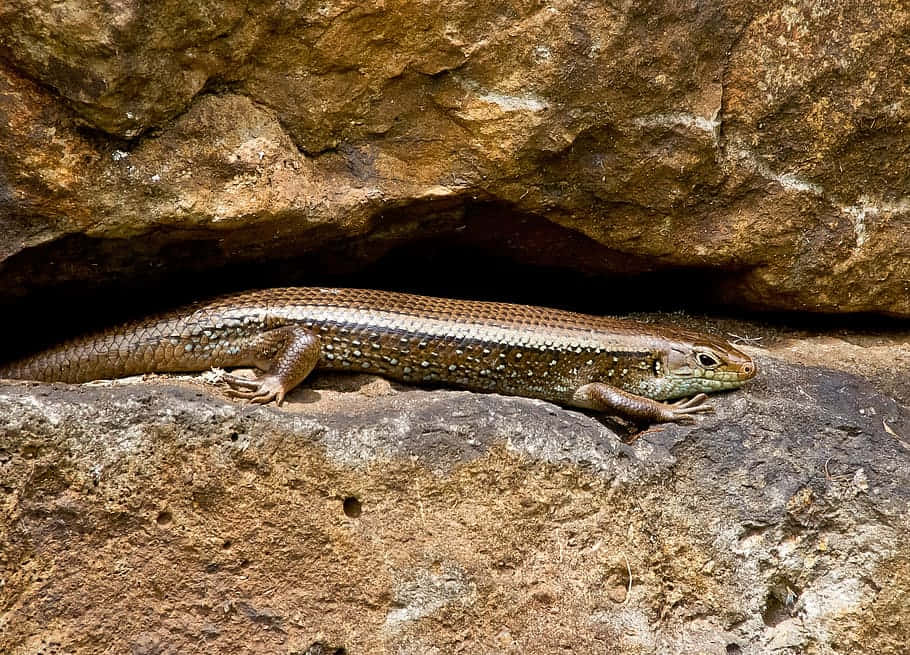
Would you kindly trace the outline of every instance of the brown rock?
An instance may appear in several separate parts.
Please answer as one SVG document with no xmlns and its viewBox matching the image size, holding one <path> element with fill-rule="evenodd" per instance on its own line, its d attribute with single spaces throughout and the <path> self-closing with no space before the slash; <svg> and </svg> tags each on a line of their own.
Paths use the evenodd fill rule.
<svg viewBox="0 0 910 655">
<path fill-rule="evenodd" d="M 107 275 L 154 276 L 154 270 L 204 270 L 231 262 L 291 257 L 349 241 L 360 254 L 325 256 L 319 270 L 349 270 L 410 239 L 458 233 L 462 243 L 510 242 L 508 254 L 538 266 L 552 248 L 558 266 L 601 274 L 680 269 L 707 272 L 697 295 L 749 307 L 838 312 L 872 311 L 910 317 L 910 149 L 906 81 L 910 76 L 910 11 L 904 3 L 854 1 L 825 6 L 746 2 L 601 5 L 583 2 L 520 5 L 469 2 L 205 3 L 107 3 L 14 0 L 0 5 L 0 225 L 4 232 L 5 296 L 71 280 L 103 281 Z M 519 216 L 559 225 L 542 249 L 531 228 L 500 231 Z M 170 244 L 208 243 L 188 256 Z"/>
<path fill-rule="evenodd" d="M 324 376 L 311 388 L 292 393 L 283 409 L 232 403 L 196 383 L 151 381 L 77 386 L 6 382 L 0 393 L 0 652 L 179 653 L 200 649 L 218 653 L 552 652 L 762 654 L 772 647 L 797 652 L 903 653 L 908 639 L 910 492 L 910 410 L 859 378 L 828 369 L 789 365 L 756 351 L 763 376 L 743 390 L 715 398 L 717 413 L 692 426 L 666 426 L 626 445 L 596 419 L 539 401 L 460 392 L 406 390 L 368 396 Z M 348 512 L 354 498 L 361 512 Z"/>
</svg>

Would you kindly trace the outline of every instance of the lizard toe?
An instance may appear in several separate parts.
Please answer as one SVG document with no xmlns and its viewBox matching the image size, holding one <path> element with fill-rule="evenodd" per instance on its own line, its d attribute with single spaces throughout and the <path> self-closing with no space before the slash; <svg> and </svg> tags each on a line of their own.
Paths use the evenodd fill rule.
<svg viewBox="0 0 910 655">
<path fill-rule="evenodd" d="M 259 388 L 259 380 L 245 378 L 226 373 L 221 376 L 221 380 L 232 389 L 255 389 Z"/>
<path fill-rule="evenodd" d="M 240 378 L 235 379 L 238 388 L 232 387 L 226 390 L 226 394 L 231 397 L 244 399 L 255 404 L 266 404 L 274 400 L 280 405 L 283 401 L 287 391 L 276 375 L 265 375 L 253 380 L 248 380 Z M 231 381 L 225 381 L 230 385 Z"/>
<path fill-rule="evenodd" d="M 688 408 L 702 405 L 708 398 L 707 394 L 700 393 L 691 398 L 680 400 L 672 404 L 672 407 L 677 408 Z"/>
</svg>

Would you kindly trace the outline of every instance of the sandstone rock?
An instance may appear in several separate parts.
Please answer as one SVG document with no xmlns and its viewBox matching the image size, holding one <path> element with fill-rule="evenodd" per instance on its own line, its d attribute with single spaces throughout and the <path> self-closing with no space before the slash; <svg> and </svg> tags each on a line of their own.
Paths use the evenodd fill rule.
<svg viewBox="0 0 910 655">
<path fill-rule="evenodd" d="M 0 388 L 0 651 L 16 653 L 63 652 L 266 652 L 299 653 L 462 652 L 741 653 L 902 653 L 907 641 L 908 611 L 910 410 L 851 374 L 783 363 L 757 352 L 763 375 L 744 390 L 715 398 L 717 413 L 692 426 L 666 426 L 627 445 L 595 418 L 538 401 L 449 391 L 417 391 L 362 377 L 323 378 L 291 395 L 286 408 L 252 407 L 227 401 L 195 382 L 135 383 L 73 386 L 5 383 Z"/>
<path fill-rule="evenodd" d="M 36 291 L 147 284 L 190 271 L 220 271 L 226 264 L 288 261 L 303 274 L 356 271 L 401 246 L 432 239 L 457 252 L 479 250 L 529 265 L 595 275 L 696 272 L 704 278 L 686 297 L 761 309 L 881 313 L 910 318 L 910 9 L 902 2 L 550 2 L 131 2 L 6 0 L 0 14 L 0 302 Z M 907 338 L 861 339 L 840 332 L 772 343 L 759 352 L 762 375 L 749 388 L 716 399 L 717 413 L 692 426 L 665 426 L 628 445 L 616 436 L 621 426 L 541 402 L 447 391 L 416 391 L 371 378 L 322 378 L 293 394 L 286 409 L 246 407 L 185 379 L 80 386 L 0 384 L 0 653 L 98 652 L 469 653 L 903 653 L 908 640 L 910 423 Z M 46 331 L 64 331 L 75 317 L 50 305 Z M 591 310 L 609 314 L 613 288 L 605 283 Z M 32 311 L 0 325 L 27 333 Z M 287 284 L 255 273 L 244 284 Z M 443 273 L 460 279 L 472 260 Z"/>
<path fill-rule="evenodd" d="M 513 242 L 512 256 L 537 265 L 542 255 L 532 232 L 505 238 L 503 225 L 524 216 L 559 226 L 548 245 L 577 255 L 559 258 L 559 266 L 600 274 L 682 269 L 706 271 L 712 281 L 698 295 L 747 307 L 836 312 L 879 312 L 910 317 L 910 150 L 906 82 L 910 75 L 910 10 L 902 3 L 683 2 L 515 4 L 466 2 L 105 3 L 14 0 L 0 6 L 0 222 L 4 232 L 2 292 L 6 297 L 66 281 L 144 276 L 322 251 L 338 243 L 350 243 L 364 262 L 417 237 L 458 235 L 464 243 Z M 350 269 L 349 253 L 324 261 L 325 268 Z"/>
</svg>

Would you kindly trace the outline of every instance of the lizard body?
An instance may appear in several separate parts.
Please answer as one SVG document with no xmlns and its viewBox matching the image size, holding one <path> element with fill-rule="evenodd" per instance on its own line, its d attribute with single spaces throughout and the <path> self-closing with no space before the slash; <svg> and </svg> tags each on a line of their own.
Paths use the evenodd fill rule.
<svg viewBox="0 0 910 655">
<path fill-rule="evenodd" d="M 413 384 L 425 383 L 545 399 L 566 405 L 605 411 L 641 422 L 685 421 L 692 414 L 710 410 L 703 394 L 738 387 L 756 374 L 752 358 L 720 339 L 690 331 L 524 305 L 433 298 L 385 291 L 300 287 L 259 290 L 230 295 L 78 338 L 0 368 L 0 377 L 74 383 L 152 372 L 202 371 L 214 367 L 256 367 L 263 372 L 255 381 L 226 374 L 231 394 L 258 402 L 279 402 L 315 368 L 371 373 Z M 689 400 L 670 404 L 663 401 L 695 396 Z"/>
</svg>

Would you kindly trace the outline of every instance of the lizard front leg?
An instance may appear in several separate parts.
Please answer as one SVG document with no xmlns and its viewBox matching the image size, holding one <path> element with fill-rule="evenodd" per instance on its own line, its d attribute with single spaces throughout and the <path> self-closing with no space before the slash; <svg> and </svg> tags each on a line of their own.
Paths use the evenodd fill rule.
<svg viewBox="0 0 910 655">
<path fill-rule="evenodd" d="M 249 347 L 243 358 L 255 363 L 264 372 L 253 380 L 246 379 L 229 374 L 225 374 L 222 379 L 230 388 L 227 392 L 229 396 L 247 399 L 254 403 L 264 404 L 274 400 L 280 407 L 286 395 L 313 371 L 319 359 L 321 346 L 318 338 L 310 332 L 298 326 L 285 326 L 261 333 Z"/>
<path fill-rule="evenodd" d="M 690 399 L 671 404 L 663 403 L 646 397 L 633 394 L 604 383 L 596 382 L 584 385 L 575 391 L 573 402 L 579 406 L 605 412 L 625 418 L 637 423 L 650 423 L 673 422 L 679 423 L 694 422 L 692 414 L 713 412 L 713 408 L 705 403 L 707 395 L 699 394 Z"/>
</svg>

